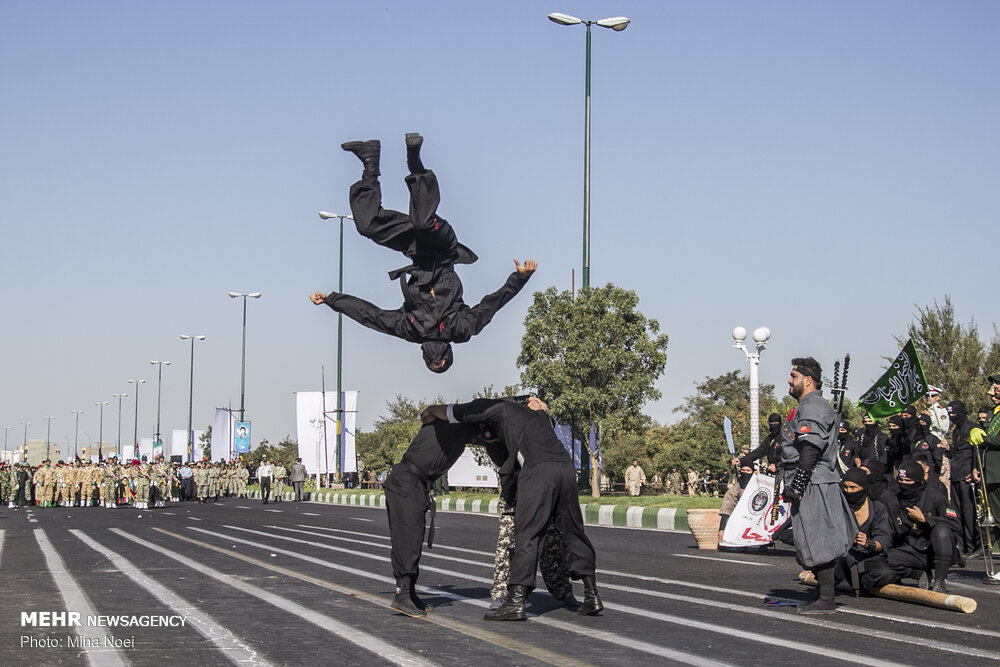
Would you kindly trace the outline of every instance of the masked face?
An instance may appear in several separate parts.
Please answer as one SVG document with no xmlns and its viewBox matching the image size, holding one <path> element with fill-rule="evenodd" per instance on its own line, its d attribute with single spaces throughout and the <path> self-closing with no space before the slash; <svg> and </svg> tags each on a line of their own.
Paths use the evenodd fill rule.
<svg viewBox="0 0 1000 667">
<path fill-rule="evenodd" d="M 853 511 L 859 511 L 865 502 L 867 497 L 866 490 L 855 482 L 845 481 L 841 486 L 845 498 Z"/>
</svg>

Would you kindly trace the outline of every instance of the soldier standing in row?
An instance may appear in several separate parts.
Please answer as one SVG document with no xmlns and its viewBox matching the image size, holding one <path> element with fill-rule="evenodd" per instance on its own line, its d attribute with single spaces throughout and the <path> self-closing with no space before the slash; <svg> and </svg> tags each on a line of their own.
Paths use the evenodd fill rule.
<svg viewBox="0 0 1000 667">
<path fill-rule="evenodd" d="M 237 464 L 236 475 L 237 484 L 236 489 L 236 494 L 238 498 L 247 498 L 247 484 L 249 477 L 249 472 L 242 460 Z"/>
<path fill-rule="evenodd" d="M 199 503 L 205 503 L 208 496 L 209 487 L 208 474 L 205 461 L 203 461 L 198 463 L 194 475 L 194 480 L 196 487 L 196 492 Z"/>
<path fill-rule="evenodd" d="M 275 502 L 280 502 L 283 498 L 285 482 L 287 475 L 287 471 L 279 460 L 274 467 L 273 465 L 274 483 L 274 496 Z"/>
</svg>

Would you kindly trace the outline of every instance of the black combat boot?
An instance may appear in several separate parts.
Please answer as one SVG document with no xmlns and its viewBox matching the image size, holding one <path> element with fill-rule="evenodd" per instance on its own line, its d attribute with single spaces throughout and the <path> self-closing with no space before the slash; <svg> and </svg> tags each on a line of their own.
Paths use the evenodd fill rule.
<svg viewBox="0 0 1000 667">
<path fill-rule="evenodd" d="M 418 595 L 416 589 L 417 581 L 420 573 L 411 576 L 410 597 L 411 601 L 416 608 L 425 611 L 430 611 L 431 607 L 424 602 Z"/>
<path fill-rule="evenodd" d="M 397 579 L 394 599 L 391 605 L 391 609 L 411 617 L 421 617 L 426 616 L 426 612 L 422 609 L 414 605 L 411 599 L 412 589 L 412 582 L 410 576 L 404 576 Z"/>
<path fill-rule="evenodd" d="M 407 164 L 411 173 L 416 174 L 426 171 L 422 163 L 420 156 L 420 151 L 423 141 L 423 137 L 418 133 L 407 133 L 405 139 L 407 150 Z"/>
<path fill-rule="evenodd" d="M 584 588 L 584 601 L 577 613 L 581 615 L 597 615 L 605 608 L 598 595 L 595 575 L 582 576 Z"/>
<path fill-rule="evenodd" d="M 502 606 L 495 610 L 489 611 L 484 617 L 485 620 L 492 621 L 522 621 L 526 620 L 525 606 L 525 586 L 521 585 L 508 585 L 508 594 Z"/>
<path fill-rule="evenodd" d="M 375 139 L 364 141 L 354 141 L 343 143 L 341 146 L 343 150 L 354 153 L 363 163 L 363 178 L 367 178 L 376 179 L 380 174 L 379 164 L 380 162 L 380 141 Z"/>
<path fill-rule="evenodd" d="M 813 572 L 818 583 L 819 595 L 817 599 L 807 604 L 800 606 L 796 610 L 798 614 L 809 615 L 823 615 L 835 613 L 837 609 L 835 601 L 835 576 L 834 563 L 829 563 L 822 566 L 813 567 Z"/>
</svg>

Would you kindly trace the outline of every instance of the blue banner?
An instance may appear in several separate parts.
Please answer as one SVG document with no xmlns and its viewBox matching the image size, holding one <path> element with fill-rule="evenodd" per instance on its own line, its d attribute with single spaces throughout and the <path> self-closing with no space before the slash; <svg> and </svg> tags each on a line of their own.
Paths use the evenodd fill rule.
<svg viewBox="0 0 1000 667">
<path fill-rule="evenodd" d="M 235 451 L 237 454 L 244 453 L 248 453 L 250 449 L 250 422 L 236 422 L 235 439 Z"/>
</svg>

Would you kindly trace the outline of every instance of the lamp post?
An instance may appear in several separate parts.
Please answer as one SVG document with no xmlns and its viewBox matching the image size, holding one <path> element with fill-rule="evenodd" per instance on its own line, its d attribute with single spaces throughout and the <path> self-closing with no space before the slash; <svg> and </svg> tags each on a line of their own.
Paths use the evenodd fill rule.
<svg viewBox="0 0 1000 667">
<path fill-rule="evenodd" d="M 144 379 L 137 379 L 133 380 L 128 380 L 128 384 L 135 384 L 135 390 L 134 394 L 135 402 L 134 438 L 134 443 L 135 449 L 133 453 L 133 458 L 139 458 L 139 446 L 137 432 L 138 411 L 139 389 L 139 385 L 147 381 Z"/>
<path fill-rule="evenodd" d="M 75 425 L 74 452 L 74 459 L 77 454 L 78 450 L 79 421 L 79 414 L 81 414 L 85 411 L 81 410 L 74 410 L 70 411 L 75 415 Z"/>
<path fill-rule="evenodd" d="M 188 437 L 188 444 L 187 461 L 192 461 L 194 458 L 194 444 L 193 421 L 193 371 L 194 349 L 194 344 L 196 340 L 205 340 L 206 336 L 202 335 L 189 336 L 191 335 L 180 335 L 181 340 L 191 340 L 190 369 L 189 402 Z"/>
<path fill-rule="evenodd" d="M 27 458 L 27 428 L 32 423 L 25 421 L 21 421 L 21 424 L 24 425 L 24 434 L 22 454 L 23 456 L 23 461 L 26 462 Z"/>
<path fill-rule="evenodd" d="M 567 26 L 581 24 L 586 25 L 585 114 L 584 168 L 583 250 L 583 260 L 582 283 L 584 289 L 590 286 L 590 148 L 591 126 L 591 28 L 593 24 L 619 32 L 627 28 L 631 20 L 625 17 L 615 17 L 597 20 L 585 20 L 562 13 L 553 13 L 548 15 L 549 20 L 561 25 Z"/>
<path fill-rule="evenodd" d="M 95 402 L 94 405 L 99 407 L 100 411 L 99 424 L 99 432 L 98 445 L 99 461 L 103 459 L 103 407 L 109 404 L 109 402 L 105 401 L 103 402 Z"/>
<path fill-rule="evenodd" d="M 50 449 L 50 439 L 51 421 L 56 417 L 52 416 L 47 416 L 43 417 L 47 422 L 46 450 L 46 459 L 49 459 Z"/>
<path fill-rule="evenodd" d="M 759 381 L 758 370 L 760 353 L 765 349 L 771 334 L 770 328 L 760 327 L 754 330 L 752 335 L 757 347 L 753 352 L 748 350 L 744 344 L 747 332 L 744 327 L 736 327 L 731 334 L 735 342 L 733 347 L 743 351 L 750 365 L 750 444 L 751 450 L 755 450 L 759 444 Z"/>
<path fill-rule="evenodd" d="M 243 313 L 242 336 L 242 351 L 241 374 L 241 392 L 240 415 L 240 421 L 244 422 L 245 396 L 245 370 L 246 348 L 246 301 L 247 297 L 258 299 L 262 296 L 262 292 L 257 292 L 245 294 L 230 291 L 227 295 L 231 298 L 243 297 Z"/>
<path fill-rule="evenodd" d="M 160 416 L 162 377 L 162 367 L 165 365 L 170 365 L 171 361 L 159 361 L 151 360 L 149 364 L 158 366 L 158 382 L 157 405 L 157 412 L 156 431 L 154 443 L 154 449 L 160 441 Z"/>
<path fill-rule="evenodd" d="M 342 396 L 342 314 L 338 311 L 337 364 L 337 434 L 335 450 L 335 472 L 334 481 L 340 484 L 342 477 L 341 464 L 342 438 L 344 411 Z M 322 219 L 339 218 L 340 222 L 339 259 L 339 271 L 338 292 L 343 293 L 344 223 L 345 219 L 353 220 L 353 215 L 342 215 L 320 210 L 319 215 Z"/>
<path fill-rule="evenodd" d="M 3 426 L 5 436 L 4 439 L 4 457 L 6 458 L 8 439 L 9 430 L 13 428 L 12 426 Z"/>
<path fill-rule="evenodd" d="M 121 459 L 121 448 L 120 444 L 121 432 L 121 423 L 122 401 L 123 398 L 128 396 L 127 392 L 119 394 L 113 394 L 113 397 L 118 398 L 118 424 L 116 444 L 116 455 Z"/>
</svg>

